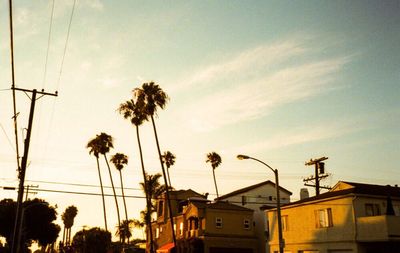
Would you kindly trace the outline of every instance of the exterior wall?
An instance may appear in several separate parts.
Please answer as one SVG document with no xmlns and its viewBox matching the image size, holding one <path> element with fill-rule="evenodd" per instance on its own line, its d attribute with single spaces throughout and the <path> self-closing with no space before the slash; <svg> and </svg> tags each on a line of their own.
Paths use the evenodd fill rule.
<svg viewBox="0 0 400 253">
<path fill-rule="evenodd" d="M 204 225 L 204 231 L 205 235 L 209 236 L 218 235 L 227 235 L 241 237 L 255 237 L 255 232 L 253 224 L 253 216 L 252 212 L 242 212 L 227 210 L 211 209 L 207 209 L 206 212 Z M 222 218 L 222 228 L 216 228 L 216 218 L 218 217 Z M 250 220 L 250 228 L 245 230 L 244 226 L 244 219 Z"/>
<path fill-rule="evenodd" d="M 387 198 L 382 196 L 382 197 L 361 196 L 360 196 L 356 196 L 354 203 L 355 213 L 357 217 L 362 217 L 367 216 L 365 205 L 368 204 L 375 204 L 379 205 L 380 209 L 380 214 L 386 214 L 386 212 Z M 400 205 L 400 199 L 398 198 L 392 197 L 392 203 L 396 210 Z M 395 215 L 400 216 L 400 212 Z"/>
<path fill-rule="evenodd" d="M 287 229 L 283 231 L 283 237 L 286 243 L 285 247 L 285 251 L 294 252 L 316 250 L 320 252 L 328 252 L 328 250 L 349 249 L 356 250 L 355 237 L 355 226 L 352 205 L 352 197 L 339 198 L 328 201 L 323 201 L 314 203 L 302 204 L 281 209 L 281 213 L 282 217 L 286 216 L 286 225 Z M 278 251 L 278 231 L 276 221 L 276 210 L 268 211 L 269 227 L 271 232 L 270 237 L 270 242 L 271 252 Z M 319 228 L 317 225 L 316 210 L 321 210 L 331 208 L 332 219 L 331 226 Z"/>
<path fill-rule="evenodd" d="M 261 212 L 260 207 L 264 205 L 276 205 L 276 189 L 274 185 L 266 184 L 261 186 L 233 196 L 228 197 L 223 199 L 233 204 L 245 207 L 251 209 L 255 211 L 253 217 L 255 224 L 256 235 L 258 239 L 257 242 L 258 248 L 260 253 L 268 253 L 269 251 L 268 241 L 266 235 L 268 230 L 266 217 L 263 210 Z M 280 190 L 280 198 L 281 204 L 290 203 L 290 195 L 288 192 Z"/>
</svg>

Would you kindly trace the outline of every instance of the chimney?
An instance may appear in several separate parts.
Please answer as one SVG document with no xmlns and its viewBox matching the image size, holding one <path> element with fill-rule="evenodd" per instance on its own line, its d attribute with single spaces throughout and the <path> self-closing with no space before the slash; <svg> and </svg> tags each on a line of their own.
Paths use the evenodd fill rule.
<svg viewBox="0 0 400 253">
<path fill-rule="evenodd" d="M 301 188 L 300 191 L 300 200 L 302 200 L 308 198 L 309 198 L 309 193 L 307 188 Z"/>
</svg>

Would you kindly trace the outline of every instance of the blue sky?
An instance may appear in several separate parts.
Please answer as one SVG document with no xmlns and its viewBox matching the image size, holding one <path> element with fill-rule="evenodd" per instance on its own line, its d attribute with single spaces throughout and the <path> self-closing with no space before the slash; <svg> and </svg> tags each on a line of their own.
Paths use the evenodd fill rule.
<svg viewBox="0 0 400 253">
<path fill-rule="evenodd" d="M 115 152 L 125 152 L 131 159 L 125 171 L 127 187 L 135 188 L 127 192 L 132 195 L 141 195 L 137 188 L 141 178 L 134 128 L 116 112 L 117 105 L 130 98 L 130 91 L 145 81 L 155 80 L 171 97 L 166 110 L 160 112 L 157 121 L 162 149 L 171 151 L 177 155 L 177 163 L 171 170 L 172 182 L 177 189 L 191 188 L 201 193 L 214 193 L 211 169 L 205 162 L 205 154 L 214 150 L 221 154 L 223 162 L 216 172 L 220 193 L 224 194 L 239 188 L 273 178 L 270 172 L 260 165 L 250 161 L 237 161 L 236 154 L 242 153 L 259 158 L 280 171 L 280 184 L 294 193 L 293 200 L 297 199 L 305 177 L 312 173 L 312 169 L 303 165 L 310 158 L 329 156 L 326 167 L 333 176 L 324 183 L 332 185 L 341 180 L 381 184 L 399 184 L 398 159 L 400 152 L 399 120 L 400 38 L 400 7 L 398 1 L 113 1 L 79 0 L 76 4 L 64 64 L 60 75 L 60 68 L 73 1 L 55 1 L 47 69 L 45 65 L 52 1 L 14 1 L 16 87 L 44 89 L 50 92 L 59 91 L 59 98 L 45 97 L 39 100 L 36 112 L 27 179 L 43 188 L 98 192 L 93 188 L 37 183 L 36 181 L 71 182 L 85 184 L 98 184 L 96 164 L 85 148 L 87 141 L 102 131 L 115 136 Z M 0 3 L 0 122 L 2 126 L 0 154 L 1 174 L 0 185 L 16 185 L 14 142 L 12 123 L 12 101 L 10 87 L 9 37 L 7 0 Z M 70 204 L 78 205 L 77 229 L 84 225 L 102 225 L 101 198 L 39 192 L 38 196 L 58 204 L 60 213 Z M 142 126 L 146 168 L 152 173 L 160 172 L 150 124 Z M 17 93 L 20 134 L 28 119 L 29 101 L 24 94 Z M 137 217 L 145 204 L 136 199 L 129 199 L 130 216 Z M 1 191 L 0 198 L 15 197 L 15 193 Z M 94 207 L 100 211 L 95 214 L 87 210 Z M 112 214 L 113 204 L 109 198 L 108 205 Z"/>
</svg>

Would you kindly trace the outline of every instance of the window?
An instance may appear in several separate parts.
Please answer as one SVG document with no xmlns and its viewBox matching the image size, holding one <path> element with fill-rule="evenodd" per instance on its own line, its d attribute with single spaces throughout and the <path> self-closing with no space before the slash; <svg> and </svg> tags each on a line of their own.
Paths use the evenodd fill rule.
<svg viewBox="0 0 400 253">
<path fill-rule="evenodd" d="M 162 216 L 163 215 L 163 211 L 164 201 L 162 200 L 161 199 L 158 203 L 158 207 L 157 214 L 158 216 Z"/>
<path fill-rule="evenodd" d="M 247 203 L 246 198 L 246 196 L 241 196 L 242 205 L 245 205 Z"/>
<path fill-rule="evenodd" d="M 395 216 L 400 216 L 400 205 L 394 205 L 393 207 L 395 214 Z"/>
<path fill-rule="evenodd" d="M 220 217 L 216 217 L 215 222 L 216 228 L 222 228 L 222 223 L 223 225 L 222 221 L 222 218 Z"/>
<path fill-rule="evenodd" d="M 331 227 L 333 226 L 332 217 L 332 213 L 331 208 L 326 208 L 328 209 L 323 209 L 317 210 L 315 211 L 316 225 L 317 228 L 322 228 Z"/>
<path fill-rule="evenodd" d="M 156 228 L 156 232 L 155 235 L 156 233 L 156 238 L 159 238 L 159 232 L 160 232 L 159 228 Z"/>
<path fill-rule="evenodd" d="M 182 237 L 183 233 L 183 222 L 180 222 L 179 232 L 179 236 L 180 234 Z"/>
<path fill-rule="evenodd" d="M 243 222 L 244 229 L 249 230 L 251 228 L 251 224 L 249 219 L 244 219 Z"/>
<path fill-rule="evenodd" d="M 285 215 L 281 217 L 282 229 L 282 231 L 288 231 L 288 217 L 289 216 Z"/>
<path fill-rule="evenodd" d="M 366 216 L 376 216 L 381 214 L 380 212 L 380 208 L 379 204 L 375 204 L 367 203 L 366 205 L 365 203 L 365 208 Z"/>
</svg>

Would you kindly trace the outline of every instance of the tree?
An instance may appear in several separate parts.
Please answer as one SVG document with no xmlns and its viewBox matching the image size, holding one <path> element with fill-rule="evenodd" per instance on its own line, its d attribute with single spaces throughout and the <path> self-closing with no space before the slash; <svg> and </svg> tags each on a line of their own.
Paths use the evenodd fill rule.
<svg viewBox="0 0 400 253">
<path fill-rule="evenodd" d="M 165 191 L 165 186 L 161 186 L 159 179 L 161 178 L 161 174 L 158 173 L 153 175 L 149 174 L 146 173 L 146 186 L 142 181 L 140 184 L 141 188 L 145 194 L 151 198 L 151 209 L 150 216 L 156 209 L 157 198 Z"/>
<path fill-rule="evenodd" d="M 111 184 L 113 192 L 116 208 L 117 212 L 118 226 L 120 226 L 120 218 L 118 202 L 116 193 L 113 181 L 113 179 L 110 167 L 108 162 L 107 155 L 107 154 L 113 146 L 113 137 L 103 132 L 99 135 L 97 135 L 98 141 L 99 139 L 99 144 L 100 148 L 99 149 L 99 153 L 103 155 L 108 169 Z"/>
<path fill-rule="evenodd" d="M 20 252 L 26 252 L 28 247 L 31 245 L 32 241 L 37 241 L 44 249 L 48 244 L 52 244 L 56 241 L 61 227 L 52 222 L 57 219 L 57 213 L 54 207 L 49 205 L 49 203 L 40 199 L 26 200 L 22 206 L 21 236 L 15 239 L 20 241 Z M 10 244 L 14 226 L 13 222 L 15 218 L 16 208 L 16 202 L 10 199 L 5 199 L 0 202 L 0 236 L 6 237 L 6 242 Z"/>
<path fill-rule="evenodd" d="M 130 220 L 124 220 L 122 221 L 120 226 L 117 227 L 117 231 L 116 231 L 115 235 L 119 237 L 121 242 L 125 242 L 125 239 L 127 239 L 129 243 L 129 238 L 132 236 L 131 229 L 132 231 L 133 221 L 132 219 Z"/>
<path fill-rule="evenodd" d="M 86 148 L 90 149 L 89 150 L 89 154 L 93 154 L 95 156 L 96 160 L 99 178 L 103 207 L 103 213 L 105 226 L 105 230 L 108 231 L 107 226 L 106 206 L 105 205 L 104 191 L 103 187 L 101 174 L 99 161 L 100 145 L 99 139 L 96 137 L 90 140 L 87 144 Z"/>
<path fill-rule="evenodd" d="M 74 249 L 74 252 L 79 253 L 106 253 L 111 245 L 111 236 L 110 232 L 101 229 L 97 227 L 96 228 L 92 228 L 88 230 L 84 229 L 77 232 L 73 238 L 72 245 Z"/>
<path fill-rule="evenodd" d="M 169 173 L 169 168 L 173 165 L 174 165 L 176 157 L 174 154 L 169 151 L 166 151 L 162 156 L 163 164 L 164 162 L 167 169 L 168 185 L 171 186 L 172 186 Z"/>
<path fill-rule="evenodd" d="M 140 157 L 142 171 L 144 183 L 146 186 L 146 174 L 144 166 L 143 155 L 141 145 L 139 129 L 139 126 L 143 124 L 143 122 L 147 120 L 147 116 L 144 112 L 143 108 L 143 101 L 136 101 L 131 99 L 121 104 L 118 109 L 119 113 L 123 115 L 124 118 L 129 120 L 135 126 L 136 130 L 136 134 L 138 146 Z M 153 242 L 153 236 L 152 231 L 153 230 L 149 229 L 150 245 L 150 253 L 154 253 Z M 147 210 L 151 210 L 151 201 L 150 197 L 146 195 L 146 202 Z M 148 227 L 151 227 L 151 221 L 149 220 L 147 224 Z"/>
<path fill-rule="evenodd" d="M 71 242 L 71 229 L 74 223 L 74 219 L 76 216 L 78 212 L 77 208 L 73 205 L 66 208 L 66 209 L 62 215 L 63 225 L 64 223 L 63 241 L 64 245 L 69 245 Z"/>
<path fill-rule="evenodd" d="M 168 205 L 169 215 L 171 226 L 171 231 L 174 244 L 176 245 L 176 239 L 175 235 L 172 209 L 170 200 L 168 184 L 165 171 L 159 142 L 154 118 L 157 114 L 157 109 L 159 108 L 164 109 L 166 105 L 168 100 L 168 96 L 158 85 L 153 82 L 143 83 L 141 88 L 134 89 L 134 94 L 139 102 L 140 100 L 145 113 L 151 120 L 153 128 L 158 153 L 164 180 L 166 186 L 166 200 Z"/>
<path fill-rule="evenodd" d="M 122 194 L 123 201 L 125 214 L 125 221 L 129 221 L 128 217 L 126 204 L 124 190 L 122 172 L 122 168 L 123 170 L 124 165 L 128 164 L 128 156 L 124 155 L 126 154 L 119 153 L 117 153 L 113 155 L 110 160 L 114 165 L 118 171 L 120 176 L 120 182 Z"/>
<path fill-rule="evenodd" d="M 207 156 L 206 163 L 211 163 L 213 175 L 215 187 L 216 189 L 217 198 L 219 197 L 217 185 L 215 174 L 215 170 L 222 162 L 222 160 L 220 156 L 215 152 L 210 152 L 212 153 L 208 153 Z"/>
</svg>

